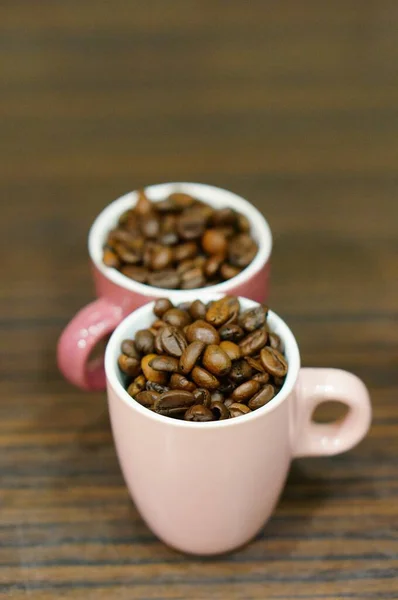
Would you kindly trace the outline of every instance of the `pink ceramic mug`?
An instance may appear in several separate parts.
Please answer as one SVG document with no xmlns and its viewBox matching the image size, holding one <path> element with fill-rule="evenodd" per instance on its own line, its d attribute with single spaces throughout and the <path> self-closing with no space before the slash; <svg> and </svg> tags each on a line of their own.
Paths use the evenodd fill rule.
<svg viewBox="0 0 398 600">
<path fill-rule="evenodd" d="M 137 197 L 136 192 L 131 192 L 111 203 L 98 216 L 90 229 L 88 245 L 98 299 L 81 309 L 70 322 L 62 333 L 58 345 L 58 364 L 61 371 L 70 382 L 83 389 L 105 389 L 105 379 L 103 358 L 91 363 L 89 357 L 98 342 L 109 335 L 128 313 L 152 299 L 168 295 L 169 290 L 148 286 L 128 278 L 116 270 L 105 266 L 102 260 L 103 247 L 109 230 L 115 226 L 120 215 L 135 204 Z M 253 236 L 257 241 L 259 248 L 257 255 L 249 266 L 237 276 L 220 284 L 207 288 L 207 291 L 240 294 L 261 302 L 266 300 L 268 293 L 269 260 L 272 247 L 272 238 L 270 228 L 261 213 L 250 203 L 234 193 L 208 185 L 192 183 L 167 183 L 146 187 L 145 192 L 151 200 L 158 201 L 175 192 L 184 192 L 206 202 L 216 208 L 230 207 L 245 215 L 250 221 Z M 184 296 L 187 292 L 181 292 Z"/>
<path fill-rule="evenodd" d="M 257 534 L 272 513 L 284 485 L 291 459 L 303 456 L 329 456 L 349 450 L 366 435 L 371 421 L 371 407 L 368 393 L 363 383 L 353 374 L 340 370 L 320 368 L 300 368 L 300 356 L 296 340 L 287 325 L 275 313 L 269 312 L 269 325 L 282 339 L 289 367 L 285 383 L 278 395 L 265 406 L 247 415 L 224 421 L 205 423 L 186 422 L 158 415 L 133 400 L 124 388 L 117 363 L 121 342 L 134 336 L 135 332 L 150 325 L 154 318 L 151 302 L 128 316 L 116 329 L 107 346 L 105 361 L 109 407 L 114 439 L 122 471 L 132 497 L 143 518 L 156 535 L 169 545 L 185 552 L 204 555 L 226 552 L 244 544 Z M 317 424 L 312 421 L 313 410 L 321 403 L 328 400 L 339 400 L 350 408 L 344 420 L 330 424 Z M 173 302 L 197 299 L 197 294 L 183 295 L 176 293 L 170 296 Z M 206 302 L 220 296 L 202 292 L 199 297 Z M 243 309 L 255 306 L 253 301 L 240 298 Z"/>
</svg>

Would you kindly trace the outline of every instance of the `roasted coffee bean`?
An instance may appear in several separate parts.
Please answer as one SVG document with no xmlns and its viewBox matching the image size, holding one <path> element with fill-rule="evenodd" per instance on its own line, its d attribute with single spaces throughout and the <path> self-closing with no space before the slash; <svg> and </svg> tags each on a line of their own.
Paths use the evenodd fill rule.
<svg viewBox="0 0 398 600">
<path fill-rule="evenodd" d="M 171 308 L 163 315 L 162 320 L 171 325 L 180 328 L 182 328 L 192 322 L 192 319 L 188 312 L 179 308 Z"/>
<path fill-rule="evenodd" d="M 207 259 L 204 266 L 204 272 L 205 276 L 211 279 L 215 277 L 218 273 L 225 259 L 225 254 L 214 254 Z"/>
<path fill-rule="evenodd" d="M 148 269 L 144 267 L 130 265 L 126 265 L 121 268 L 121 273 L 127 277 L 136 281 L 140 283 L 146 283 L 148 278 Z"/>
<path fill-rule="evenodd" d="M 259 352 L 266 344 L 268 335 L 266 330 L 263 326 L 262 328 L 256 330 L 249 334 L 242 340 L 239 343 L 240 348 L 243 356 L 248 356 L 253 355 Z"/>
<path fill-rule="evenodd" d="M 255 410 L 262 407 L 270 401 L 275 395 L 275 390 L 273 386 L 267 383 L 260 391 L 249 400 L 248 405 L 251 410 Z"/>
<path fill-rule="evenodd" d="M 160 330 L 159 336 L 159 340 L 164 352 L 172 356 L 179 358 L 187 346 L 188 345 L 187 340 L 183 332 L 179 329 L 175 327 L 170 325 L 166 325 L 163 329 Z"/>
<path fill-rule="evenodd" d="M 190 343 L 197 340 L 204 342 L 206 345 L 211 344 L 218 344 L 220 340 L 219 334 L 215 328 L 204 320 L 196 320 L 191 324 L 187 327 L 186 334 L 187 339 Z"/>
<path fill-rule="evenodd" d="M 141 359 L 140 354 L 137 349 L 134 340 L 129 339 L 126 339 L 122 342 L 121 347 L 121 352 L 131 358 L 135 358 L 139 360 Z"/>
<path fill-rule="evenodd" d="M 156 356 L 149 362 L 149 366 L 153 369 L 159 371 L 163 371 L 171 373 L 176 373 L 179 369 L 179 360 L 174 357 L 166 355 L 161 356 Z"/>
<path fill-rule="evenodd" d="M 190 207 L 195 201 L 193 197 L 187 194 L 181 193 L 174 193 L 169 195 L 169 197 L 157 203 L 156 207 L 161 213 L 166 212 L 180 212 L 185 209 Z"/>
<path fill-rule="evenodd" d="M 183 261 L 188 259 L 192 259 L 197 256 L 199 250 L 198 245 L 194 242 L 188 242 L 179 245 L 174 248 L 174 260 L 178 262 Z"/>
<path fill-rule="evenodd" d="M 229 341 L 222 341 L 220 344 L 220 348 L 228 355 L 231 361 L 238 360 L 241 356 L 241 351 L 239 346 L 233 342 Z"/>
<path fill-rule="evenodd" d="M 157 383 L 153 381 L 147 381 L 145 385 L 146 389 L 149 391 L 154 391 L 158 393 L 158 394 L 162 394 L 165 392 L 171 390 L 168 386 Z"/>
<path fill-rule="evenodd" d="M 137 193 L 137 201 L 134 209 L 136 214 L 141 215 L 147 215 L 147 214 L 152 212 L 153 209 L 151 201 L 148 199 L 144 191 L 142 190 L 138 190 Z"/>
<path fill-rule="evenodd" d="M 245 382 L 238 386 L 232 393 L 231 398 L 236 402 L 245 403 L 258 392 L 261 386 L 259 382 L 255 380 L 251 379 L 251 380 Z"/>
<path fill-rule="evenodd" d="M 141 367 L 144 374 L 147 380 L 152 381 L 158 383 L 162 385 L 166 384 L 168 380 L 168 374 L 165 372 L 156 370 L 150 366 L 149 362 L 150 363 L 152 359 L 158 356 L 154 354 L 148 354 L 142 358 L 141 363 Z"/>
<path fill-rule="evenodd" d="M 135 397 L 136 394 L 144 389 L 145 389 L 146 384 L 146 380 L 144 376 L 145 375 L 138 375 L 134 380 L 128 387 L 127 390 L 130 396 Z"/>
<path fill-rule="evenodd" d="M 223 402 L 218 401 L 214 401 L 211 406 L 211 410 L 216 420 L 224 420 L 229 418 L 229 411 L 228 409 Z"/>
<path fill-rule="evenodd" d="M 173 246 L 178 243 L 179 237 L 176 228 L 177 223 L 175 215 L 168 214 L 161 218 L 161 231 L 158 239 L 160 244 L 168 246 Z"/>
<path fill-rule="evenodd" d="M 141 391 L 134 396 L 134 399 L 142 405 L 148 408 L 152 408 L 154 405 L 155 401 L 159 399 L 161 395 L 154 391 L 143 390 L 145 391 Z"/>
<path fill-rule="evenodd" d="M 181 276 L 181 288 L 186 290 L 191 289 L 195 289 L 203 287 L 206 281 L 204 275 L 202 267 L 195 267 L 191 269 L 184 272 Z"/>
<path fill-rule="evenodd" d="M 233 403 L 234 405 L 234 402 L 232 398 L 227 398 L 224 402 L 224 406 L 229 409 L 229 408 Z"/>
<path fill-rule="evenodd" d="M 232 365 L 231 360 L 226 352 L 221 349 L 219 345 L 210 344 L 206 348 L 203 355 L 202 360 L 203 366 L 209 371 L 213 374 L 219 377 L 225 376 L 230 370 Z"/>
<path fill-rule="evenodd" d="M 232 265 L 226 262 L 225 262 L 221 265 L 220 270 L 221 277 L 225 280 L 228 280 L 236 276 L 240 273 L 242 269 Z"/>
<path fill-rule="evenodd" d="M 138 351 L 142 354 L 148 354 L 153 353 L 154 347 L 154 336 L 152 332 L 147 329 L 143 329 L 136 332 L 135 337 L 135 345 Z"/>
<path fill-rule="evenodd" d="M 243 330 L 238 324 L 234 323 L 227 323 L 219 329 L 219 333 L 221 340 L 226 341 L 239 342 L 245 335 Z"/>
<path fill-rule="evenodd" d="M 120 262 L 119 256 L 114 251 L 109 248 L 104 249 L 103 257 L 103 261 L 106 266 L 109 267 L 118 269 L 119 268 L 121 263 Z"/>
<path fill-rule="evenodd" d="M 228 249 L 228 258 L 229 262 L 232 266 L 242 268 L 248 266 L 252 261 L 256 255 L 258 249 L 257 245 L 248 233 L 243 233 L 236 236 L 229 242 Z"/>
<path fill-rule="evenodd" d="M 106 244 L 112 248 L 119 243 L 130 249 L 135 250 L 142 250 L 145 240 L 143 236 L 133 233 L 124 229 L 114 229 L 109 232 Z"/>
<path fill-rule="evenodd" d="M 207 407 L 210 407 L 211 403 L 211 396 L 210 391 L 204 388 L 197 388 L 192 392 L 195 399 L 195 403 L 198 404 L 202 404 Z"/>
<path fill-rule="evenodd" d="M 251 412 L 251 409 L 247 406 L 243 404 L 234 402 L 228 408 L 229 413 L 231 418 L 242 416 Z"/>
<path fill-rule="evenodd" d="M 158 354 L 163 354 L 165 351 L 162 344 L 162 339 L 161 339 L 163 328 L 156 332 L 154 340 L 154 351 Z"/>
<path fill-rule="evenodd" d="M 260 372 L 265 372 L 264 366 L 262 365 L 261 361 L 252 357 L 248 356 L 246 356 L 245 359 L 248 363 L 255 371 Z"/>
<path fill-rule="evenodd" d="M 155 245 L 151 250 L 149 262 L 149 267 L 154 271 L 161 271 L 168 268 L 172 264 L 174 256 L 173 250 L 168 246 Z"/>
<path fill-rule="evenodd" d="M 266 316 L 261 306 L 257 306 L 257 307 L 247 310 L 242 313 L 239 318 L 239 323 L 243 329 L 244 329 L 248 332 L 251 332 L 265 325 Z"/>
<path fill-rule="evenodd" d="M 177 308 L 179 308 L 179 309 L 189 313 L 190 315 L 190 310 L 191 302 L 187 301 L 186 301 L 178 304 Z"/>
<path fill-rule="evenodd" d="M 204 320 L 206 313 L 206 309 L 207 311 L 205 304 L 200 300 L 195 300 L 190 306 L 188 310 L 193 320 Z"/>
<path fill-rule="evenodd" d="M 134 219 L 137 220 L 135 213 L 133 209 L 128 209 L 121 214 L 118 220 L 118 225 L 122 227 L 124 227 L 130 219 Z"/>
<path fill-rule="evenodd" d="M 212 404 L 216 402 L 222 402 L 224 401 L 224 397 L 222 393 L 219 391 L 217 390 L 211 393 L 211 402 Z"/>
<path fill-rule="evenodd" d="M 171 415 L 185 412 L 189 407 L 193 405 L 195 401 L 193 395 L 189 392 L 181 390 L 171 390 L 166 392 L 159 397 L 154 404 L 154 410 L 159 413 L 165 415 Z"/>
<path fill-rule="evenodd" d="M 241 214 L 237 214 L 237 226 L 239 231 L 243 233 L 249 233 L 251 228 L 250 222 L 249 220 L 245 215 Z"/>
<path fill-rule="evenodd" d="M 282 346 L 280 337 L 277 334 L 270 332 L 268 336 L 268 345 L 272 348 L 277 350 L 282 353 Z"/>
<path fill-rule="evenodd" d="M 168 298 L 158 298 L 155 302 L 153 311 L 156 316 L 160 319 L 161 319 L 164 314 L 170 309 L 173 308 L 173 304 L 171 302 Z"/>
<path fill-rule="evenodd" d="M 270 347 L 266 347 L 261 350 L 260 356 L 262 363 L 266 371 L 275 377 L 284 377 L 287 373 L 288 367 L 287 362 L 283 355 L 277 350 Z"/>
<path fill-rule="evenodd" d="M 227 377 L 228 378 L 221 378 L 220 380 L 220 384 L 218 390 L 218 391 L 222 393 L 224 397 L 226 397 L 230 395 L 237 386 L 237 383 L 236 383 Z"/>
<path fill-rule="evenodd" d="M 206 218 L 201 212 L 193 208 L 186 211 L 178 218 L 177 223 L 177 230 L 180 236 L 184 240 L 192 240 L 197 239 L 201 237 L 205 229 L 206 225 Z"/>
<path fill-rule="evenodd" d="M 140 227 L 142 232 L 145 237 L 151 239 L 155 239 L 158 237 L 160 230 L 160 221 L 158 216 L 154 213 L 150 213 L 143 216 L 140 221 Z"/>
<path fill-rule="evenodd" d="M 210 255 L 224 254 L 226 252 L 228 244 L 225 234 L 221 231 L 216 229 L 207 229 L 203 235 L 201 241 L 203 250 Z"/>
<path fill-rule="evenodd" d="M 268 383 L 270 378 L 270 376 L 268 373 L 264 372 L 258 372 L 251 378 L 257 381 L 262 385 L 264 385 Z"/>
<path fill-rule="evenodd" d="M 228 296 L 217 301 L 213 302 L 206 312 L 206 316 L 205 318 L 207 322 L 216 327 L 219 327 L 225 323 L 229 318 L 231 314 L 232 309 L 228 301 Z"/>
<path fill-rule="evenodd" d="M 122 262 L 131 265 L 136 265 L 141 262 L 142 258 L 142 252 L 139 250 L 135 250 L 127 247 L 123 244 L 119 243 L 114 246 L 115 251 Z"/>
<path fill-rule="evenodd" d="M 210 219 L 210 224 L 215 227 L 228 225 L 235 226 L 237 222 L 237 213 L 232 209 L 228 207 L 218 209 L 214 211 Z"/>
<path fill-rule="evenodd" d="M 274 376 L 274 378 L 273 378 L 275 386 L 279 387 L 280 389 L 283 386 L 285 379 L 284 377 L 278 377 Z"/>
<path fill-rule="evenodd" d="M 174 269 L 164 269 L 164 270 L 151 273 L 148 274 L 148 283 L 152 286 L 167 289 L 175 289 L 179 287 L 180 283 L 180 277 Z"/>
<path fill-rule="evenodd" d="M 205 344 L 198 339 L 187 346 L 180 357 L 179 366 L 181 373 L 188 374 L 197 363 L 202 353 L 205 348 Z"/>
<path fill-rule="evenodd" d="M 215 416 L 213 412 L 208 408 L 200 404 L 196 404 L 198 405 L 194 405 L 187 410 L 184 415 L 184 420 L 188 421 L 199 422 L 207 422 L 215 420 Z"/>
<path fill-rule="evenodd" d="M 236 383 L 239 384 L 251 378 L 252 374 L 252 369 L 248 363 L 244 360 L 238 360 L 233 363 L 231 370 L 229 374 L 229 378 Z"/>
<path fill-rule="evenodd" d="M 193 392 L 197 389 L 195 384 L 184 376 L 178 373 L 173 373 L 170 379 L 170 383 L 169 384 L 171 389 L 178 389 L 186 391 Z"/>
<path fill-rule="evenodd" d="M 195 366 L 191 373 L 192 378 L 198 387 L 203 387 L 210 390 L 214 390 L 218 388 L 219 384 L 219 380 L 211 373 L 203 368 L 198 366 Z"/>
<path fill-rule="evenodd" d="M 140 361 L 139 359 L 130 357 L 124 354 L 121 354 L 118 359 L 118 365 L 122 372 L 131 377 L 135 377 L 139 374 L 141 370 Z"/>
</svg>

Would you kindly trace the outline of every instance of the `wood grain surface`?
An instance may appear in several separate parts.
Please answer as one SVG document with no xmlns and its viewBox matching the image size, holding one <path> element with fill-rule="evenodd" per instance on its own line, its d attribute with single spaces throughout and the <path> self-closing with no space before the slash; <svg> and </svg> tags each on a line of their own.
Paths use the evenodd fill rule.
<svg viewBox="0 0 398 600">
<path fill-rule="evenodd" d="M 16 599 L 191 599 L 398 598 L 398 35 L 398 4 L 392 0 L 318 2 L 314 1 L 139 0 L 4 0 L 0 4 L 0 166 L 2 270 L 0 331 L 1 371 L 0 440 L 0 596 Z M 230 555 L 211 559 L 187 558 L 163 546 L 144 525 L 129 498 L 116 460 L 103 394 L 78 392 L 63 380 L 55 365 L 55 345 L 61 330 L 75 311 L 93 297 L 86 248 L 87 231 L 93 218 L 109 201 L 138 186 L 168 180 L 202 181 L 232 189 L 252 201 L 266 216 L 274 232 L 271 306 L 287 320 L 300 341 L 303 365 L 340 367 L 356 372 L 371 389 L 375 418 L 368 438 L 352 451 L 338 457 L 295 461 L 276 513 L 254 543 Z"/>
</svg>

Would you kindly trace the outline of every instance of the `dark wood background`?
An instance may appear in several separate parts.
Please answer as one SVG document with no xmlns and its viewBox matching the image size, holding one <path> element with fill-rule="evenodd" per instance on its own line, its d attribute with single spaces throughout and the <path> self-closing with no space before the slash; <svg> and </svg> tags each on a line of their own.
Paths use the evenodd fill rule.
<svg viewBox="0 0 398 600">
<path fill-rule="evenodd" d="M 318 2 L 314 1 L 139 0 L 3 0 L 0 5 L 0 167 L 2 269 L 1 306 L 0 499 L 0 594 L 15 599 L 138 599 L 398 598 L 398 326 L 398 4 L 392 0 Z M 157 541 L 140 520 L 123 483 L 111 439 L 104 393 L 80 393 L 62 380 L 55 363 L 55 344 L 62 328 L 77 309 L 93 297 L 86 251 L 86 235 L 92 219 L 109 201 L 137 186 L 168 180 L 202 181 L 232 189 L 252 201 L 267 216 L 275 235 L 271 304 L 288 322 L 300 341 L 304 365 L 342 367 L 360 375 L 371 390 L 375 416 L 368 438 L 350 453 L 327 459 L 303 459 L 295 463 L 276 513 L 259 537 L 247 547 L 224 558 L 202 559 L 181 556 Z"/>
</svg>

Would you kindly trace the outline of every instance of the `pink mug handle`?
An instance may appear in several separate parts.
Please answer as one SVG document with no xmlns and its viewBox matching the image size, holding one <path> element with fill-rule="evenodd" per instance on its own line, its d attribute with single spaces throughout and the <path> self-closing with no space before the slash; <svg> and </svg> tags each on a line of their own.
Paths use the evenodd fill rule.
<svg viewBox="0 0 398 600">
<path fill-rule="evenodd" d="M 359 443 L 366 434 L 370 426 L 371 420 L 371 405 L 368 391 L 363 382 L 353 374 L 339 369 L 309 368 L 303 368 L 300 372 L 297 393 L 297 438 L 293 446 L 294 457 L 335 455 L 347 451 Z M 326 401 L 339 401 L 349 406 L 349 411 L 343 419 L 330 424 L 318 424 L 312 421 L 312 416 L 316 407 Z"/>
<path fill-rule="evenodd" d="M 104 298 L 99 298 L 81 309 L 69 323 L 62 333 L 58 343 L 57 354 L 58 365 L 65 378 L 75 385 L 86 390 L 100 390 L 105 388 L 106 384 L 103 357 L 89 363 L 90 354 L 98 342 L 113 331 L 121 321 L 124 315 L 121 307 L 116 305 Z"/>
</svg>

